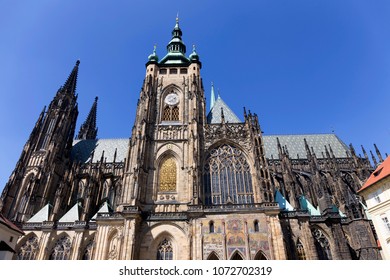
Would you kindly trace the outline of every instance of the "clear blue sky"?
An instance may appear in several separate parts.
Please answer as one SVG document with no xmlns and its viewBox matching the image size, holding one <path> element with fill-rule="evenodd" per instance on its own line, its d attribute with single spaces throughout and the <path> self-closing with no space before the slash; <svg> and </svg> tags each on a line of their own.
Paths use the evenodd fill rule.
<svg viewBox="0 0 390 280">
<path fill-rule="evenodd" d="M 0 95 L 0 146 L 2 159 L 0 166 L 0 190 L 3 188 L 19 157 L 23 146 L 27 139 L 43 106 L 49 104 L 57 90 L 65 81 L 77 59 L 81 59 L 77 91 L 79 95 L 79 115 L 77 130 L 86 117 L 95 96 L 99 96 L 98 113 L 99 138 L 130 138 L 137 100 L 144 76 L 145 63 L 155 44 L 160 58 L 165 55 L 177 12 L 189 54 L 192 44 L 196 44 L 198 53 L 203 64 L 202 73 L 206 93 L 209 98 L 211 81 L 219 89 L 222 97 L 241 119 L 244 106 L 258 114 L 262 130 L 267 134 L 336 133 L 346 144 L 353 143 L 360 153 L 361 143 L 370 151 L 375 142 L 383 153 L 390 152 L 390 133 L 388 107 L 390 103 L 390 1 L 326 0 L 293 1 L 289 0 L 245 1 L 92 1 L 4 1 L 0 0 Z"/>
</svg>

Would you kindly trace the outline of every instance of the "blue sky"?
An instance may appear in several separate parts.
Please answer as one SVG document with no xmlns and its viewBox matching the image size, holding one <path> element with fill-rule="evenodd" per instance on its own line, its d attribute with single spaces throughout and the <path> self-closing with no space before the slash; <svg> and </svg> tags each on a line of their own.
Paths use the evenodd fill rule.
<svg viewBox="0 0 390 280">
<path fill-rule="evenodd" d="M 335 133 L 347 144 L 352 143 L 359 152 L 361 144 L 369 151 L 375 142 L 383 153 L 390 152 L 390 132 L 388 111 L 390 87 L 390 1 L 315 1 L 268 0 L 264 1 L 123 1 L 4 1 L 0 0 L 0 95 L 0 146 L 2 158 L 0 168 L 0 190 L 3 188 L 19 157 L 23 146 L 27 139 L 43 106 L 49 104 L 57 90 L 65 81 L 77 59 L 81 60 L 77 91 L 79 95 L 79 115 L 77 130 L 86 117 L 95 97 L 99 95 L 98 114 L 99 138 L 130 138 L 137 100 L 145 72 L 145 63 L 155 44 L 160 58 L 164 57 L 178 11 L 188 55 L 194 43 L 202 63 L 202 74 L 206 95 L 209 99 L 211 81 L 218 88 L 222 97 L 241 119 L 244 106 L 259 115 L 260 125 L 265 134 Z"/>
</svg>

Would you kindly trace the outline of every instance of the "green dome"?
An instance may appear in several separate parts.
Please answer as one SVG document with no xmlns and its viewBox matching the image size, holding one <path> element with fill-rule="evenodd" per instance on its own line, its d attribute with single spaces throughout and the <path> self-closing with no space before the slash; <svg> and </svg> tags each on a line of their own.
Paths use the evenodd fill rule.
<svg viewBox="0 0 390 280">
<path fill-rule="evenodd" d="M 195 45 L 193 45 L 193 49 L 191 55 L 190 53 L 189 59 L 192 61 L 199 61 L 199 57 L 197 53 L 196 54 Z"/>
<path fill-rule="evenodd" d="M 155 45 L 153 52 L 153 53 L 148 56 L 148 61 L 151 62 L 158 62 L 158 57 L 156 53 L 156 47 Z"/>
</svg>

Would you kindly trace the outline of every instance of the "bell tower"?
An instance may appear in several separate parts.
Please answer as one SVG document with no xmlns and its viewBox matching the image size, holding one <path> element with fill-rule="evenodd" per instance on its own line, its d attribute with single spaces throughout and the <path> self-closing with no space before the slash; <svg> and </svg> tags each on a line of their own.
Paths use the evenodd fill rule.
<svg viewBox="0 0 390 280">
<path fill-rule="evenodd" d="M 138 101 L 135 121 L 132 131 L 132 135 L 124 175 L 124 191 L 122 195 L 122 207 L 129 206 L 139 206 L 143 211 L 160 212 L 172 212 L 185 211 L 188 204 L 197 203 L 200 183 L 199 169 L 203 135 L 203 127 L 206 122 L 204 92 L 200 74 L 201 64 L 194 45 L 191 54 L 187 57 L 178 18 L 176 18 L 176 23 L 172 32 L 172 38 L 167 46 L 167 53 L 160 61 L 157 55 L 155 47 L 146 64 L 146 70 L 145 77 Z"/>
</svg>

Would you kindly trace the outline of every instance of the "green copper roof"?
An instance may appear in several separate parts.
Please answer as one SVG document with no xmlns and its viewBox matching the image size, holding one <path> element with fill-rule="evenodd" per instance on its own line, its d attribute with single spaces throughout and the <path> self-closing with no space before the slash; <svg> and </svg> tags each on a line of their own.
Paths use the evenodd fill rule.
<svg viewBox="0 0 390 280">
<path fill-rule="evenodd" d="M 214 86 L 212 82 L 211 91 L 211 96 L 210 105 L 210 109 L 214 107 L 215 101 L 215 99 Z"/>
<path fill-rule="evenodd" d="M 275 203 L 276 201 L 279 205 L 280 209 L 281 209 L 285 211 L 294 211 L 294 209 L 289 203 L 283 195 L 277 190 L 276 189 L 275 196 Z"/>
<path fill-rule="evenodd" d="M 314 216 L 318 216 L 321 215 L 320 211 L 313 206 L 305 197 L 306 196 L 301 195 L 299 198 L 299 201 L 301 208 L 308 211 L 310 215 Z"/>
<path fill-rule="evenodd" d="M 159 63 L 162 64 L 183 64 L 187 65 L 190 64 L 190 60 L 185 56 L 186 51 L 186 47 L 181 37 L 182 36 L 182 32 L 179 26 L 179 20 L 180 19 L 176 18 L 176 23 L 174 28 L 172 32 L 172 38 L 168 44 L 167 47 L 167 53 L 164 57 Z"/>
</svg>

